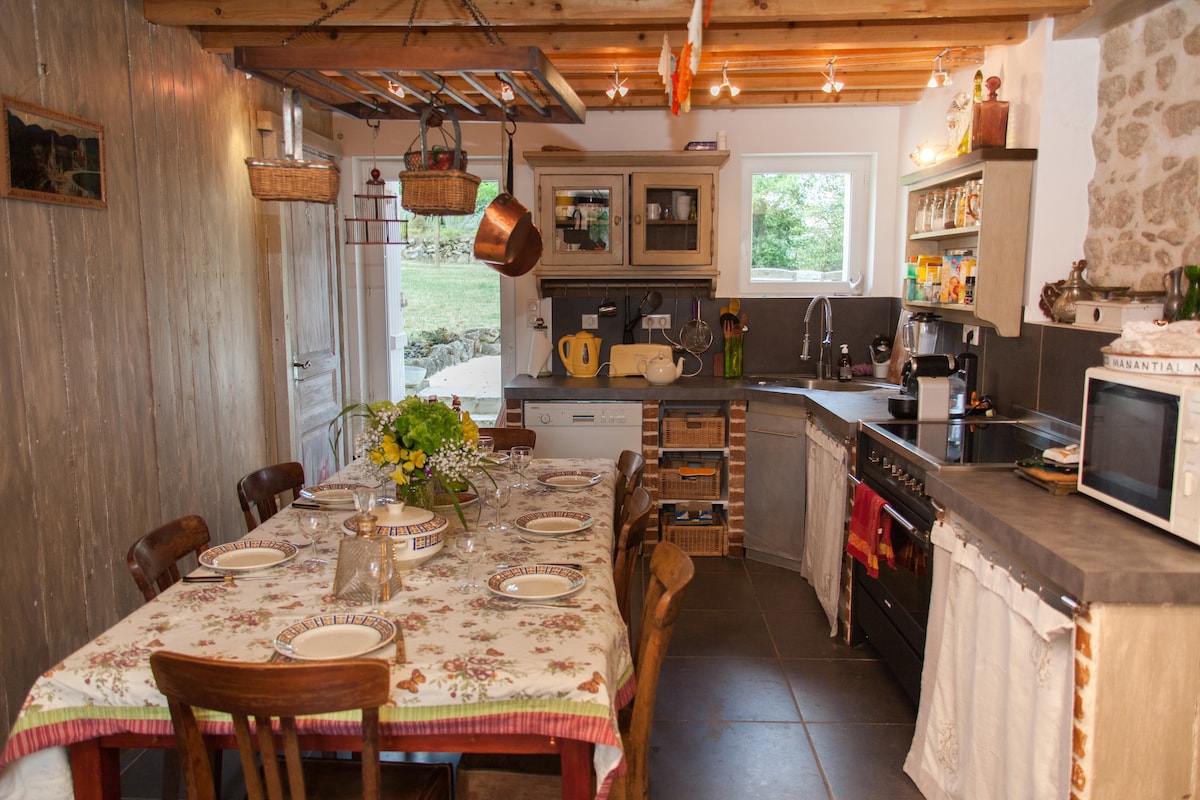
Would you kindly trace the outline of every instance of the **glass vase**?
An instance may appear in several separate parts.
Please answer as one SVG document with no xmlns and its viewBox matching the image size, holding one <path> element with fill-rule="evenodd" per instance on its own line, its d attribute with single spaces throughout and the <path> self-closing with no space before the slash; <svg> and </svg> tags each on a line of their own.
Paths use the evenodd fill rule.
<svg viewBox="0 0 1200 800">
<path fill-rule="evenodd" d="M 1200 310 L 1200 265 L 1187 265 L 1183 267 L 1184 275 L 1188 281 L 1188 287 L 1179 310 L 1178 320 L 1189 320 L 1195 318 Z"/>
</svg>

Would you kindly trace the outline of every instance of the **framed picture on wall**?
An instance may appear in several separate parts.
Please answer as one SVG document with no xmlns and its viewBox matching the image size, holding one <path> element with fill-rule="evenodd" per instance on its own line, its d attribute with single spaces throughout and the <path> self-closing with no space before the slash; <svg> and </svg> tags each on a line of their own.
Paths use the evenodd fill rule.
<svg viewBox="0 0 1200 800">
<path fill-rule="evenodd" d="M 5 96 L 0 96 L 0 108 L 3 118 L 3 160 L 0 166 L 0 196 L 10 198 L 97 208 L 107 208 L 106 185 L 104 167 L 104 133 L 102 125 Z"/>
</svg>

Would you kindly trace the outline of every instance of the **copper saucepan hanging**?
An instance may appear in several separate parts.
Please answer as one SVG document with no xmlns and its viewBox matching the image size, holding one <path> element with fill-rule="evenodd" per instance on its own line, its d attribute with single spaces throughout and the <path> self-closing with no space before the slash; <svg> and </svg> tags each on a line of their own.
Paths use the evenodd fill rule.
<svg viewBox="0 0 1200 800">
<path fill-rule="evenodd" d="M 542 254 L 542 243 L 540 230 L 533 224 L 532 213 L 511 194 L 512 178 L 512 139 L 516 123 L 506 123 L 501 130 L 508 140 L 507 160 L 502 146 L 502 159 L 506 162 L 502 167 L 506 174 L 506 187 L 486 208 L 475 238 L 474 253 L 477 259 L 483 261 L 502 274 L 511 277 L 518 277 L 530 271 Z"/>
</svg>

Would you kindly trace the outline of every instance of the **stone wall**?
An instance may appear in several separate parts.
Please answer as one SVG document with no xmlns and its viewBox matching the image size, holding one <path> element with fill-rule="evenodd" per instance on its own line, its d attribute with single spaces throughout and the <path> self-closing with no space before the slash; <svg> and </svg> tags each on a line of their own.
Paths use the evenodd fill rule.
<svg viewBox="0 0 1200 800">
<path fill-rule="evenodd" d="M 1193 0 L 1176 0 L 1105 35 L 1102 39 L 1097 122 L 1092 138 L 1097 168 L 1089 188 L 1089 233 L 1083 249 L 1090 266 L 1088 278 L 1093 284 L 1161 290 L 1163 273 L 1179 265 L 1200 263 L 1200 5 Z"/>
</svg>

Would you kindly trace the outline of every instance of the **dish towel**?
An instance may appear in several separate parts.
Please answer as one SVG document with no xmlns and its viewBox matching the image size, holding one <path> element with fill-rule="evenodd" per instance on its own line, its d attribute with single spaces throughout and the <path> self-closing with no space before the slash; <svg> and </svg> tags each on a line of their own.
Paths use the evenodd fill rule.
<svg viewBox="0 0 1200 800">
<path fill-rule="evenodd" d="M 819 425 L 810 420 L 806 425 L 807 447 L 805 525 L 805 534 L 801 564 L 801 575 L 813 586 L 830 625 L 830 637 L 837 635 L 846 521 L 846 505 L 848 454 L 846 446 L 829 434 Z"/>
<path fill-rule="evenodd" d="M 882 511 L 887 502 L 863 482 L 856 486 L 849 528 L 849 533 L 846 550 L 853 557 L 867 567 L 868 573 L 873 579 L 878 577 L 879 558 L 882 554 L 889 564 L 893 564 L 893 558 L 890 534 L 890 518 Z"/>
</svg>

